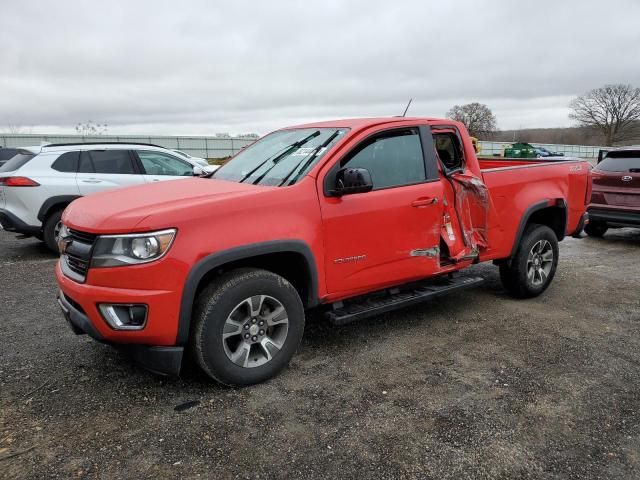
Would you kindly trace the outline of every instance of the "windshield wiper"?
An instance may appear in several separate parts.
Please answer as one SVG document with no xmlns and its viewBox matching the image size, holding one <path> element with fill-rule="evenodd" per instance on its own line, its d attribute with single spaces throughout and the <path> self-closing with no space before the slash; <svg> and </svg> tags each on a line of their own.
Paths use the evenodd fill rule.
<svg viewBox="0 0 640 480">
<path fill-rule="evenodd" d="M 263 161 L 240 179 L 238 183 L 242 183 L 250 177 L 270 160 L 272 160 L 273 164 L 272 166 L 253 182 L 253 184 L 257 184 L 281 159 L 285 157 L 290 153 L 292 149 L 295 149 L 306 143 L 313 138 L 321 134 L 319 130 L 301 140 L 297 141 L 286 147 L 278 154 L 275 157 L 271 156 Z"/>
<path fill-rule="evenodd" d="M 311 153 L 308 160 L 302 166 L 298 171 L 294 178 L 293 177 L 289 183 L 289 185 L 293 184 L 297 181 L 299 177 L 306 169 L 311 163 L 322 149 L 327 147 L 336 137 L 336 136 L 340 134 L 340 130 L 336 130 L 333 134 L 328 137 L 324 142 L 316 147 Z M 278 186 L 281 186 L 285 184 L 289 178 L 300 166 L 306 157 L 304 157 L 298 162 L 290 172 L 286 175 L 282 181 Z"/>
</svg>

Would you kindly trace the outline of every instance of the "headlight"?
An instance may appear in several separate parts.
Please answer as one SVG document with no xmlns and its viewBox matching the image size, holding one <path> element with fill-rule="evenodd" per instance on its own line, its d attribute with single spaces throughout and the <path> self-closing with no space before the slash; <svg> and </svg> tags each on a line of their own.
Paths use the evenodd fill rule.
<svg viewBox="0 0 640 480">
<path fill-rule="evenodd" d="M 164 231 L 124 235 L 107 235 L 98 237 L 93 251 L 91 267 L 108 267 L 141 264 L 153 261 L 162 257 L 169 249 L 174 239 L 176 233 L 176 229 L 162 230 Z"/>
</svg>

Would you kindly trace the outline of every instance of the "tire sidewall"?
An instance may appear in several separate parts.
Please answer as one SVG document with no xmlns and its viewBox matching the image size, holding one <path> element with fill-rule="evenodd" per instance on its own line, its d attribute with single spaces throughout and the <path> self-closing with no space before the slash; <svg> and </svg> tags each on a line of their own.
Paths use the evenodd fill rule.
<svg viewBox="0 0 640 480">
<path fill-rule="evenodd" d="M 536 296 L 545 291 L 552 282 L 556 272 L 559 256 L 558 240 L 553 230 L 546 226 L 538 225 L 530 229 L 525 236 L 521 245 L 517 261 L 518 263 L 518 276 L 517 281 L 522 285 L 528 296 Z M 535 285 L 530 282 L 527 275 L 527 263 L 529 254 L 534 245 L 541 240 L 547 240 L 551 245 L 553 253 L 553 261 L 551 270 L 545 282 L 541 285 Z"/>
<path fill-rule="evenodd" d="M 58 210 L 49 215 L 45 221 L 43 228 L 43 239 L 49 249 L 55 253 L 59 253 L 59 251 L 55 237 L 54 233 L 55 227 L 61 220 L 63 210 Z"/>
<path fill-rule="evenodd" d="M 213 294 L 207 301 L 205 310 L 201 312 L 203 324 L 199 338 L 202 361 L 206 371 L 220 382 L 230 385 L 247 385 L 261 382 L 274 376 L 287 365 L 298 347 L 304 331 L 304 310 L 297 291 L 288 281 L 267 271 L 255 273 L 232 288 L 226 288 Z M 259 367 L 245 368 L 234 364 L 227 356 L 225 352 L 222 337 L 225 322 L 231 312 L 244 300 L 255 295 L 267 295 L 279 300 L 286 310 L 289 320 L 287 336 L 282 349 L 267 363 Z"/>
</svg>

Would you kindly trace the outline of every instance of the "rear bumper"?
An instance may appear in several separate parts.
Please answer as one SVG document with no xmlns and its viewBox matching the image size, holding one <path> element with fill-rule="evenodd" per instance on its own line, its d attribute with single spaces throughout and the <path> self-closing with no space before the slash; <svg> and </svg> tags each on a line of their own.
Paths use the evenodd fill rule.
<svg viewBox="0 0 640 480">
<path fill-rule="evenodd" d="M 0 224 L 4 230 L 27 235 L 34 235 L 41 232 L 41 227 L 29 225 L 12 213 L 4 209 L 0 209 Z"/>
<path fill-rule="evenodd" d="M 124 350 L 129 353 L 136 363 L 153 372 L 164 375 L 179 375 L 181 367 L 184 348 L 180 346 L 156 346 L 136 344 L 110 344 L 113 346 Z M 59 291 L 57 301 L 70 328 L 76 335 L 87 334 L 97 341 L 109 344 L 111 343 L 94 327 L 89 318 L 83 311 L 82 307 L 67 297 L 63 292 Z"/>
<path fill-rule="evenodd" d="M 594 208 L 589 208 L 588 213 L 589 211 L 590 222 L 599 222 L 623 226 L 640 226 L 640 210 L 636 211 L 630 211 L 610 210 Z"/>
</svg>

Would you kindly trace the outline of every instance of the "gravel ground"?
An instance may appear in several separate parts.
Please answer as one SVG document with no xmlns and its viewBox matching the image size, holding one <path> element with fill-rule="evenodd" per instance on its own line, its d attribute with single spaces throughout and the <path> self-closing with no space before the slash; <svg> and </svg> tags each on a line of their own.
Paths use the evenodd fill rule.
<svg viewBox="0 0 640 480">
<path fill-rule="evenodd" d="M 1 478 L 408 478 L 441 479 L 480 478 L 640 478 L 640 297 L 640 231 L 620 230 L 599 239 L 565 240 L 561 245 L 561 262 L 553 285 L 541 298 L 524 301 L 511 300 L 502 290 L 495 267 L 483 264 L 473 269 L 488 280 L 482 287 L 418 306 L 339 328 L 326 325 L 318 318 L 309 319 L 302 347 L 287 370 L 270 382 L 249 388 L 231 389 L 217 385 L 192 368 L 179 379 L 161 378 L 133 366 L 125 356 L 84 336 L 74 336 L 64 322 L 55 302 L 54 259 L 38 242 L 0 232 L 0 472 Z"/>
</svg>

